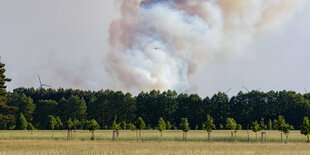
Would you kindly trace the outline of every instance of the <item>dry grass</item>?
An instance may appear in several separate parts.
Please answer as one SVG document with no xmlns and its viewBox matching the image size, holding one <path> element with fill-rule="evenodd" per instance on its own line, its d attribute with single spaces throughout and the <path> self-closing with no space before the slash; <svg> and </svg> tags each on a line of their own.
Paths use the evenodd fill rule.
<svg viewBox="0 0 310 155">
<path fill-rule="evenodd" d="M 34 131 L 32 136 L 29 131 L 0 131 L 0 154 L 310 154 L 310 144 L 305 143 L 306 138 L 299 133 L 299 131 L 293 131 L 290 135 L 290 142 L 287 144 L 280 144 L 280 133 L 276 131 L 267 131 L 267 139 L 269 142 L 261 144 L 260 142 L 255 142 L 255 134 L 250 131 L 251 143 L 247 143 L 247 131 L 238 131 L 238 142 L 234 144 L 230 142 L 230 131 L 215 131 L 212 133 L 214 142 L 210 143 L 206 141 L 207 135 L 205 131 L 190 131 L 188 135 L 188 142 L 181 142 L 182 135 L 182 131 L 165 131 L 163 141 L 160 141 L 159 132 L 157 131 L 147 130 L 149 131 L 143 131 L 143 141 L 139 142 L 135 142 L 136 133 L 132 131 L 121 131 L 119 141 L 111 141 L 112 135 L 112 131 L 97 131 L 96 133 L 97 141 L 89 141 L 90 137 L 90 133 L 87 131 L 76 131 L 75 140 L 70 141 L 66 140 L 66 131 L 54 131 L 54 137 L 58 140 L 51 140 L 51 131 Z"/>
</svg>

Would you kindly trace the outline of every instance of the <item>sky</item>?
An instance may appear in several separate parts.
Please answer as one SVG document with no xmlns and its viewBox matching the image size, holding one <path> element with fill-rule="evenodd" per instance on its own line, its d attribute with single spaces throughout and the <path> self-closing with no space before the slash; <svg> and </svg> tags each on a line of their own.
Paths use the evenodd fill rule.
<svg viewBox="0 0 310 155">
<path fill-rule="evenodd" d="M 51 1 L 45 0 L 30 0 L 24 1 L 0 0 L 0 51 L 1 61 L 6 64 L 7 76 L 12 78 L 12 82 L 8 83 L 9 92 L 18 87 L 39 87 L 38 74 L 40 74 L 42 81 L 56 89 L 60 87 L 69 88 L 91 90 L 107 89 L 122 90 L 121 86 L 108 74 L 104 66 L 106 55 L 110 48 L 108 43 L 109 27 L 112 20 L 118 17 L 118 10 L 113 1 L 91 0 L 55 0 Z M 275 31 L 257 36 L 246 48 L 243 56 L 233 59 L 224 58 L 220 60 L 205 62 L 195 74 L 190 77 L 191 88 L 190 92 L 205 96 L 210 96 L 219 91 L 225 91 L 232 87 L 233 88 L 228 94 L 233 95 L 241 91 L 245 91 L 242 86 L 252 89 L 259 89 L 263 91 L 286 89 L 304 93 L 304 87 L 310 91 L 310 74 L 309 70 L 310 46 L 310 3 L 306 3 L 303 9 L 298 12 L 292 19 Z"/>
</svg>

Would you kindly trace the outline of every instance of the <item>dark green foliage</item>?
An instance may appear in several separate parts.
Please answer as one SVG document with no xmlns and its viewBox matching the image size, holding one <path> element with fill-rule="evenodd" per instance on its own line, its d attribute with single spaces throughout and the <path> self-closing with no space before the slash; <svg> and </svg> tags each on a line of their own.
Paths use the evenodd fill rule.
<svg viewBox="0 0 310 155">
<path fill-rule="evenodd" d="M 48 116 L 51 115 L 56 115 L 56 110 L 58 103 L 56 101 L 52 100 L 40 100 L 36 107 L 34 114 L 34 120 L 36 123 L 36 127 L 37 125 L 38 129 L 49 129 L 48 122 Z"/>
<path fill-rule="evenodd" d="M 35 107 L 33 114 L 30 110 L 22 110 L 20 109 L 28 109 L 18 105 L 20 111 L 10 112 L 13 119 L 16 118 L 21 111 L 25 115 L 26 119 L 39 129 L 48 129 L 47 120 L 47 115 L 59 116 L 63 124 L 62 129 L 67 127 L 67 120 L 71 117 L 73 122 L 76 119 L 80 121 L 81 125 L 77 126 L 76 129 L 86 128 L 85 120 L 95 119 L 100 124 L 102 128 L 112 128 L 112 123 L 116 114 L 118 117 L 118 122 L 135 122 L 137 116 L 141 116 L 147 124 L 148 129 L 153 129 L 157 127 L 159 117 L 169 121 L 174 130 L 182 118 L 188 118 L 189 126 L 191 129 L 195 129 L 196 125 L 200 125 L 205 121 L 204 117 L 208 114 L 213 115 L 214 123 L 219 129 L 223 129 L 226 122 L 226 118 L 233 118 L 244 127 L 257 120 L 261 123 L 260 119 L 273 120 L 280 115 L 284 116 L 288 122 L 299 129 L 304 116 L 310 116 L 309 95 L 304 95 L 291 91 L 281 91 L 277 92 L 271 91 L 266 93 L 258 91 L 254 91 L 247 93 L 241 92 L 229 99 L 225 93 L 218 93 L 210 97 L 201 98 L 197 95 L 178 94 L 174 91 L 159 92 L 161 91 L 141 92 L 136 98 L 129 93 L 124 93 L 120 91 L 104 90 L 106 91 L 86 91 L 67 89 L 57 89 L 59 90 L 47 89 L 19 88 L 13 91 L 9 96 L 11 100 L 8 104 L 21 105 L 28 105 L 33 108 L 32 104 L 16 104 L 19 103 L 26 103 L 32 100 Z M 9 124 L 2 121 L 4 128 L 8 129 Z M 268 127 L 270 130 L 270 121 L 268 121 Z M 18 99 L 18 103 L 12 100 Z M 61 129 L 56 126 L 55 129 Z M 276 126 L 272 125 L 275 130 Z"/>
<path fill-rule="evenodd" d="M 1 61 L 1 56 L 0 59 L 0 122 L 10 122 L 14 120 L 14 113 L 17 109 L 15 107 L 9 106 L 7 104 L 8 99 L 7 97 L 6 86 L 6 82 L 10 82 L 12 80 L 8 78 L 7 78 L 4 73 L 5 73 L 5 63 L 4 65 Z"/>
<path fill-rule="evenodd" d="M 22 113 L 20 113 L 16 121 L 16 129 L 21 130 L 26 130 L 27 128 L 28 123 L 26 119 Z"/>
</svg>

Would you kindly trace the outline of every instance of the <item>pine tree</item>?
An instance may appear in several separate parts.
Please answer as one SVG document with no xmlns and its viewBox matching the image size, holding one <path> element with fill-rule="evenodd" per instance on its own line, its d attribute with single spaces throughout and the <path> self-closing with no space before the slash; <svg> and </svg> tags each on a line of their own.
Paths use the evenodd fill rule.
<svg viewBox="0 0 310 155">
<path fill-rule="evenodd" d="M 13 114 L 17 109 L 16 107 L 12 107 L 7 105 L 8 98 L 7 97 L 6 87 L 5 83 L 11 81 L 11 79 L 7 78 L 6 78 L 5 74 L 4 74 L 6 70 L 5 69 L 5 63 L 4 65 L 1 61 L 1 56 L 0 58 L 0 122 L 6 122 L 6 123 L 10 122 L 14 120 L 14 118 Z"/>
<path fill-rule="evenodd" d="M 16 125 L 16 129 L 21 130 L 26 130 L 27 128 L 28 123 L 26 119 L 22 113 L 20 113 L 17 120 Z"/>
</svg>

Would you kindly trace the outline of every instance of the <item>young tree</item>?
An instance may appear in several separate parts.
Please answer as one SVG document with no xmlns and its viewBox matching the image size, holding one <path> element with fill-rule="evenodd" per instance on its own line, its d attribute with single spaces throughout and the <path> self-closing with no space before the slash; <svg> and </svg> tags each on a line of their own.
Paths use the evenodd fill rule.
<svg viewBox="0 0 310 155">
<path fill-rule="evenodd" d="M 234 131 L 237 127 L 237 125 L 236 121 L 232 118 L 227 118 L 226 121 L 226 128 L 231 130 L 232 143 L 233 141 L 234 143 Z"/>
<path fill-rule="evenodd" d="M 308 117 L 304 117 L 302 126 L 300 131 L 302 132 L 300 133 L 306 136 L 307 136 L 307 141 L 309 144 L 310 140 L 309 138 L 310 132 L 310 127 L 309 118 Z"/>
<path fill-rule="evenodd" d="M 139 136 L 138 140 L 142 139 L 141 138 L 141 132 L 145 127 L 146 126 L 145 123 L 141 117 L 138 117 L 137 121 L 135 122 L 135 126 L 138 131 L 139 129 Z"/>
<path fill-rule="evenodd" d="M 211 135 L 212 129 L 215 129 L 215 124 L 213 123 L 213 119 L 208 113 L 207 117 L 207 121 L 204 123 L 203 124 L 203 129 L 207 131 L 208 133 L 208 141 L 211 142 Z"/>
<path fill-rule="evenodd" d="M 6 78 L 5 74 L 4 74 L 6 70 L 5 69 L 5 63 L 4 65 L 1 61 L 1 56 L 0 59 L 0 122 L 7 122 L 5 123 L 12 122 L 14 119 L 13 113 L 18 109 L 16 107 L 12 107 L 7 105 L 8 98 L 7 97 L 6 87 L 5 83 L 11 81 L 11 79 L 7 78 Z"/>
<path fill-rule="evenodd" d="M 238 130 L 242 130 L 242 125 L 241 124 L 237 124 L 237 126 L 235 130 L 234 131 L 235 136 L 234 141 L 236 141 L 237 133 Z"/>
<path fill-rule="evenodd" d="M 120 125 L 120 126 L 122 130 L 126 130 L 127 128 L 127 123 L 124 121 L 122 121 Z"/>
<path fill-rule="evenodd" d="M 136 130 L 135 129 L 135 127 L 133 123 L 129 123 L 128 126 L 128 128 L 132 131 Z"/>
<path fill-rule="evenodd" d="M 288 141 L 288 135 L 291 129 L 292 131 L 293 127 L 293 126 L 285 122 L 285 118 L 283 116 L 279 115 L 278 120 L 275 121 L 275 125 L 277 129 L 277 130 L 281 132 L 281 144 L 282 142 L 282 134 L 284 133 L 286 136 L 286 144 Z"/>
<path fill-rule="evenodd" d="M 169 130 L 170 130 L 172 126 L 171 125 L 170 121 L 166 121 L 166 129 Z"/>
<path fill-rule="evenodd" d="M 183 132 L 183 140 L 186 141 L 187 139 L 187 133 L 190 129 L 189 128 L 189 124 L 187 118 L 181 118 L 180 127 L 180 128 Z"/>
<path fill-rule="evenodd" d="M 286 136 L 286 143 L 288 143 L 288 134 L 291 132 L 289 131 L 294 129 L 294 127 L 293 126 L 287 123 L 282 126 L 282 131 Z"/>
<path fill-rule="evenodd" d="M 74 124 L 71 119 L 70 117 L 69 120 L 67 122 L 67 126 L 68 132 L 67 139 L 72 140 L 72 128 Z"/>
<path fill-rule="evenodd" d="M 116 123 L 116 121 L 117 117 L 115 115 L 115 118 L 112 124 L 113 133 L 112 140 L 115 140 L 115 132 L 116 134 L 116 141 L 118 138 L 119 133 L 120 125 Z"/>
<path fill-rule="evenodd" d="M 51 115 L 49 115 L 48 118 L 48 125 L 50 130 L 51 128 L 52 132 L 52 140 L 54 136 L 53 132 L 55 128 L 56 124 L 57 126 L 57 121 L 55 117 Z"/>
<path fill-rule="evenodd" d="M 75 118 L 74 117 L 73 126 L 74 130 L 76 133 L 76 129 L 82 126 L 82 125 L 81 121 Z"/>
<path fill-rule="evenodd" d="M 21 113 L 20 113 L 16 122 L 16 129 L 21 130 L 26 130 L 27 128 L 28 123 L 23 114 Z"/>
<path fill-rule="evenodd" d="M 159 130 L 161 135 L 161 140 L 162 138 L 162 133 L 166 128 L 166 124 L 163 118 L 161 116 L 160 119 L 158 121 L 157 129 Z"/>
<path fill-rule="evenodd" d="M 220 130 L 223 130 L 224 127 L 221 123 L 219 126 Z"/>
<path fill-rule="evenodd" d="M 251 129 L 254 133 L 255 131 L 256 137 L 256 142 L 257 140 L 257 131 L 258 133 L 261 129 L 260 126 L 261 125 L 257 123 L 259 122 L 255 121 L 253 122 L 252 123 Z"/>
<path fill-rule="evenodd" d="M 59 130 L 63 128 L 63 124 L 59 116 L 56 117 L 56 123 L 57 121 L 56 126 L 55 128 Z"/>
<path fill-rule="evenodd" d="M 91 140 L 95 140 L 95 136 L 94 131 L 98 129 L 99 129 L 100 126 L 95 119 L 93 119 L 87 123 L 87 128 L 90 132 L 91 131 L 92 134 L 91 139 Z"/>
<path fill-rule="evenodd" d="M 28 132 L 31 131 L 31 136 L 33 134 L 34 126 L 30 123 L 28 122 L 27 128 Z"/>
</svg>

